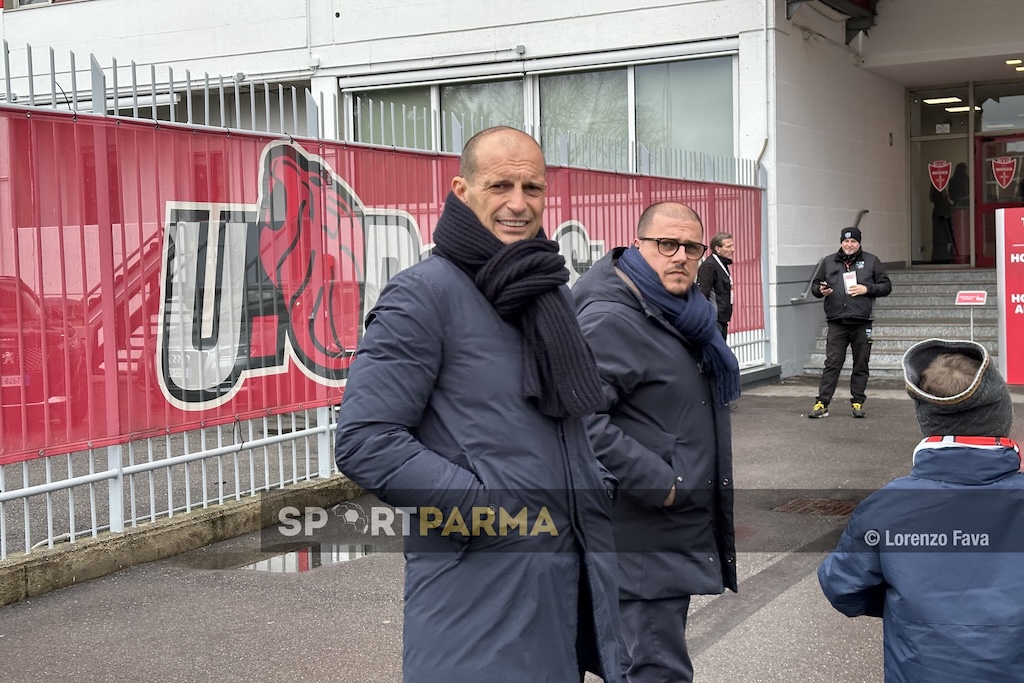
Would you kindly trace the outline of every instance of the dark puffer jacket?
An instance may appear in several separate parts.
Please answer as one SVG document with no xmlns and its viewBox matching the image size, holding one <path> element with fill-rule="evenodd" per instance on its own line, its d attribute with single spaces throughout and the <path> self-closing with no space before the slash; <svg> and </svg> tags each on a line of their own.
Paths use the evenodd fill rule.
<svg viewBox="0 0 1024 683">
<path fill-rule="evenodd" d="M 624 599 L 657 599 L 723 592 L 724 588 L 737 589 L 734 536 L 731 427 L 729 409 L 712 400 L 709 377 L 700 370 L 699 355 L 657 309 L 638 297 L 616 273 L 613 264 L 625 249 L 617 247 L 595 264 L 573 287 L 581 327 L 596 356 L 604 388 L 604 402 L 592 420 L 591 431 L 596 454 L 621 483 L 613 517 L 620 573 L 621 594 Z M 676 486 L 675 503 L 667 508 L 662 506 L 672 486 Z"/>
<path fill-rule="evenodd" d="M 404 683 L 562 683 L 581 680 L 576 655 L 577 627 L 593 630 L 597 653 L 579 665 L 619 682 L 618 609 L 609 493 L 582 419 L 552 419 L 522 394 L 523 335 L 515 326 L 503 320 L 469 277 L 451 262 L 435 256 L 398 274 L 389 282 L 369 318 L 338 414 L 336 460 L 340 471 L 393 506 L 438 508 L 449 521 L 455 508 L 472 525 L 470 514 L 494 506 L 500 522 L 526 509 L 528 532 L 478 533 L 469 538 L 436 527 L 421 535 L 421 522 L 413 521 L 405 542 Z M 535 533 L 541 510 L 550 515 L 558 533 Z"/>
<path fill-rule="evenodd" d="M 871 320 L 873 316 L 873 303 L 876 298 L 888 296 L 892 289 L 891 282 L 879 259 L 872 254 L 859 250 L 849 261 L 840 248 L 836 254 L 824 259 L 815 273 L 811 293 L 818 298 L 823 298 L 818 286 L 821 281 L 826 281 L 833 291 L 824 301 L 824 310 L 827 321 L 837 321 L 859 322 Z M 851 271 L 857 273 L 857 283 L 867 286 L 867 295 L 853 297 L 846 293 L 843 275 Z"/>
<path fill-rule="evenodd" d="M 1017 444 L 1004 438 L 938 436 L 927 439 L 916 448 L 911 476 L 897 479 L 864 500 L 855 511 L 835 550 L 818 569 L 818 578 L 825 595 L 835 608 L 847 616 L 883 617 L 885 683 L 963 683 L 969 681 L 1021 681 L 1024 670 L 1024 599 L 1024 474 L 1018 472 L 1021 462 Z"/>
</svg>

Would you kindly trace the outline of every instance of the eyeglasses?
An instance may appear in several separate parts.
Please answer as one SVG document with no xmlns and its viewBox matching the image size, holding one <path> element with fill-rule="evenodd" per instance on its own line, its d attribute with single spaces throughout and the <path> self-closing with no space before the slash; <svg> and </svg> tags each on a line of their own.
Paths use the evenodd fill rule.
<svg viewBox="0 0 1024 683">
<path fill-rule="evenodd" d="M 678 252 L 680 248 L 683 248 L 688 259 L 693 260 L 698 260 L 705 254 L 708 247 L 704 244 L 692 242 L 680 242 L 677 240 L 669 238 L 661 238 L 639 237 L 638 239 L 642 241 L 652 241 L 656 242 L 659 253 L 664 256 L 669 257 L 673 256 Z"/>
</svg>

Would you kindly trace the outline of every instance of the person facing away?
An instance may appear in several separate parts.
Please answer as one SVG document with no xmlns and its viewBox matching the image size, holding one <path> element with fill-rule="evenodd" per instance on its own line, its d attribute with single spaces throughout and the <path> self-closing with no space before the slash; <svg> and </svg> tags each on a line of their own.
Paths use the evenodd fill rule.
<svg viewBox="0 0 1024 683">
<path fill-rule="evenodd" d="M 729 324 L 733 309 L 732 286 L 730 266 L 733 262 L 734 242 L 733 236 L 727 232 L 717 232 L 708 244 L 712 255 L 702 263 L 698 271 L 697 280 L 700 290 L 716 307 L 719 330 L 723 338 L 727 338 Z"/>
<path fill-rule="evenodd" d="M 691 595 L 737 591 L 734 535 L 731 428 L 728 404 L 740 396 L 739 364 L 717 328 L 715 309 L 694 285 L 698 261 L 705 251 L 701 218 L 687 205 L 666 202 L 652 205 L 641 214 L 633 246 L 613 248 L 573 285 L 578 320 L 597 361 L 602 384 L 602 400 L 589 424 L 597 455 L 620 483 L 613 516 L 620 581 L 620 607 L 625 645 L 623 668 L 629 683 L 692 681 L 693 671 L 684 634 Z"/>
<path fill-rule="evenodd" d="M 949 198 L 952 203 L 954 208 L 959 207 L 965 207 L 969 205 L 970 187 L 970 180 L 966 162 L 959 162 L 956 166 L 947 187 Z"/>
<path fill-rule="evenodd" d="M 933 184 L 929 191 L 929 198 L 933 205 L 932 214 L 932 228 L 933 242 L 931 259 L 933 263 L 951 263 L 954 255 L 953 245 L 954 237 L 952 225 L 952 214 L 954 206 L 954 202 L 950 195 L 952 189 L 948 186 L 940 191 Z"/>
<path fill-rule="evenodd" d="M 888 296 L 891 292 L 891 282 L 879 259 L 861 248 L 862 233 L 856 226 L 841 230 L 841 247 L 835 254 L 824 258 L 814 274 L 811 292 L 816 298 L 824 298 L 824 311 L 827 323 L 826 356 L 817 397 L 808 418 L 820 418 L 829 417 L 829 405 L 837 386 L 840 374 L 846 359 L 847 346 L 852 349 L 853 363 L 850 385 L 852 416 L 864 419 L 871 344 L 872 309 L 875 298 Z"/>
<path fill-rule="evenodd" d="M 411 514 L 406 538 L 403 679 L 406 683 L 563 682 L 583 679 L 586 669 L 617 683 L 619 629 L 611 517 L 612 478 L 602 475 L 583 420 L 602 400 L 596 366 L 574 317 L 565 264 L 556 244 L 541 233 L 546 187 L 544 158 L 536 140 L 516 129 L 499 127 L 481 131 L 468 141 L 433 235 L 433 256 L 395 275 L 384 289 L 367 321 L 338 414 L 336 460 L 340 471 L 384 501 Z"/>
<path fill-rule="evenodd" d="M 831 606 L 846 615 L 882 617 L 885 683 L 944 683 L 1021 681 L 1024 674 L 1024 589 L 1024 486 L 1019 447 L 1009 437 L 1014 412 L 1009 392 L 984 346 L 972 341 L 930 339 L 915 344 L 903 356 L 906 389 L 914 401 L 917 420 L 924 439 L 915 447 L 910 475 L 897 479 L 859 503 L 836 547 L 817 570 L 820 585 Z"/>
</svg>

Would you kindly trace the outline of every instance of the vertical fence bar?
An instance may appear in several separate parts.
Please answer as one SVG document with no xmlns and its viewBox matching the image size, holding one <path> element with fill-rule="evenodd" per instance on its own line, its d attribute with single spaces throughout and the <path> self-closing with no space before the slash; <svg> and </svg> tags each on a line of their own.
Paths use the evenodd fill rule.
<svg viewBox="0 0 1024 683">
<path fill-rule="evenodd" d="M 249 94 L 250 113 L 251 123 L 251 128 L 253 131 L 257 130 L 256 99 L 256 84 L 250 81 Z"/>
<path fill-rule="evenodd" d="M 52 47 L 48 47 L 49 57 L 50 82 L 51 102 L 51 107 L 55 109 L 57 108 L 56 93 L 57 88 L 56 79 L 56 72 L 54 50 Z"/>
<path fill-rule="evenodd" d="M 124 531 L 123 482 L 122 447 L 119 443 L 107 447 L 107 464 L 108 470 L 115 471 L 117 476 L 108 481 L 108 515 L 110 531 L 118 533 Z"/>
<path fill-rule="evenodd" d="M 13 100 L 13 94 L 11 88 L 10 61 L 9 56 L 9 45 L 6 39 L 3 42 L 4 71 L 5 81 L 5 101 L 10 104 Z"/>
<path fill-rule="evenodd" d="M 280 133 L 284 133 L 285 131 L 284 89 L 282 84 L 278 84 L 279 114 Z"/>
<path fill-rule="evenodd" d="M 332 406 L 325 406 L 316 408 L 316 423 L 317 427 L 326 429 L 317 435 L 317 453 L 318 475 L 321 478 L 326 478 L 331 476 L 334 461 L 333 456 L 333 450 L 330 437 L 330 433 L 326 428 L 330 426 Z"/>
<path fill-rule="evenodd" d="M 304 90 L 306 114 L 305 120 L 306 130 L 305 136 L 318 139 L 321 137 L 319 129 L 320 118 L 318 105 L 316 100 L 308 89 Z"/>
<path fill-rule="evenodd" d="M 29 502 L 29 498 L 23 498 L 23 516 L 24 538 L 24 550 L 26 554 L 29 553 L 32 546 L 31 535 L 31 522 Z M 28 466 L 26 462 L 22 462 L 22 488 L 28 488 L 29 484 Z"/>
<path fill-rule="evenodd" d="M 35 106 L 34 95 L 34 79 L 32 55 L 32 49 L 31 45 L 26 43 L 26 52 L 28 83 L 28 88 L 29 106 Z"/>
<path fill-rule="evenodd" d="M 391 138 L 392 146 L 398 146 L 397 141 L 397 137 L 395 125 L 395 104 L 393 100 L 390 104 L 390 118 Z M 383 124 L 382 126 L 382 136 L 383 134 Z"/>
<path fill-rule="evenodd" d="M 71 85 L 71 92 L 72 110 L 77 112 L 78 108 L 77 87 L 77 76 L 76 67 L 75 54 L 72 50 L 69 54 L 69 62 Z"/>
<path fill-rule="evenodd" d="M 155 472 L 151 471 L 148 474 L 148 486 L 150 514 L 150 521 L 156 521 L 156 511 L 155 490 L 156 486 L 155 479 Z M 147 439 L 147 462 L 152 463 L 154 460 L 153 443 L 153 439 Z"/>
<path fill-rule="evenodd" d="M 242 128 L 241 118 L 240 79 L 237 73 L 234 79 L 234 90 L 235 120 L 234 124 L 236 128 Z"/>
<path fill-rule="evenodd" d="M 133 59 L 130 63 L 132 98 L 132 106 L 133 118 L 138 118 L 139 105 L 138 104 L 138 87 L 137 66 Z"/>
<path fill-rule="evenodd" d="M 169 119 L 172 123 L 176 121 L 176 95 L 174 86 L 173 69 L 168 66 L 168 86 L 169 108 Z"/>
<path fill-rule="evenodd" d="M 7 558 L 7 528 L 6 507 L 6 503 L 0 503 L 0 560 Z M 4 466 L 0 465 L 0 490 L 7 490 L 6 486 L 5 477 Z"/>
<path fill-rule="evenodd" d="M 264 83 L 264 94 L 266 130 L 269 134 L 271 130 L 271 106 L 270 89 L 269 84 Z"/>
<path fill-rule="evenodd" d="M 420 120 L 417 114 L 418 109 L 414 105 L 413 112 L 413 146 L 419 150 L 420 146 L 417 139 L 419 131 L 417 131 L 416 126 L 417 122 Z M 403 107 L 407 105 L 402 104 Z"/>
<path fill-rule="evenodd" d="M 298 105 L 297 92 L 297 88 L 293 85 L 291 88 L 292 112 L 293 116 L 292 125 L 296 135 L 300 134 L 299 131 Z"/>
<path fill-rule="evenodd" d="M 106 116 L 106 109 L 105 105 L 106 97 L 105 76 L 94 55 L 90 55 L 91 67 L 91 73 L 92 105 L 93 113 L 97 113 L 97 106 L 101 107 L 98 112 Z"/>
<path fill-rule="evenodd" d="M 225 101 L 225 91 L 223 74 L 217 78 L 219 78 L 219 99 L 220 121 L 220 127 L 226 127 L 225 110 L 226 106 Z"/>
<path fill-rule="evenodd" d="M 195 123 L 193 115 L 193 108 L 191 84 L 191 77 L 190 70 L 186 70 L 185 90 L 187 123 L 191 125 Z"/>
<path fill-rule="evenodd" d="M 76 496 L 74 486 L 67 489 L 68 496 L 69 516 L 69 542 L 74 544 L 76 537 L 76 531 L 77 527 L 76 520 Z M 70 481 L 74 476 L 73 459 L 70 454 L 67 457 L 67 477 Z"/>
</svg>

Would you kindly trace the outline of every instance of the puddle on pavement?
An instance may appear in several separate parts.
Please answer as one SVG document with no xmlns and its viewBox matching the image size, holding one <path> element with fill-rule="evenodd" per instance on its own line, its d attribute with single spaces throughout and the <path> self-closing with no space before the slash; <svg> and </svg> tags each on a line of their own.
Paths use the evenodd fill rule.
<svg viewBox="0 0 1024 683">
<path fill-rule="evenodd" d="M 240 569 L 263 571 L 275 573 L 302 573 L 323 566 L 338 564 L 368 556 L 374 552 L 372 545 L 331 544 L 317 544 L 287 552 L 240 567 Z"/>
</svg>

